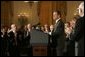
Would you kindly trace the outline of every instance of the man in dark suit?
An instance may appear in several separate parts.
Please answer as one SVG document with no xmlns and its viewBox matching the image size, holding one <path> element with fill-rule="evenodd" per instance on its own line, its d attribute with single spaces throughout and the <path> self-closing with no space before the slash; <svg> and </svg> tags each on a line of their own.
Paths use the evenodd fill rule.
<svg viewBox="0 0 85 57">
<path fill-rule="evenodd" d="M 65 40 L 64 36 L 65 32 L 64 34 L 64 23 L 62 22 L 61 15 L 60 11 L 57 11 L 53 12 L 53 18 L 55 21 L 54 30 L 53 28 L 52 37 L 52 45 L 55 51 L 56 48 L 57 56 L 63 56 L 64 43 L 64 38 Z"/>
<path fill-rule="evenodd" d="M 9 40 L 8 39 L 9 43 L 9 52 L 10 56 L 17 56 L 18 55 L 17 44 L 17 38 L 16 25 L 14 24 L 11 25 L 11 30 L 8 32 Z"/>
<path fill-rule="evenodd" d="M 4 27 L 2 32 L 1 33 L 1 56 L 7 56 L 8 48 L 8 38 L 7 31 L 7 27 Z"/>
<path fill-rule="evenodd" d="M 27 28 L 25 40 L 27 41 L 25 41 L 28 47 L 29 45 L 30 47 L 30 37 L 31 39 L 30 33 L 32 29 L 31 24 L 27 24 Z"/>
<path fill-rule="evenodd" d="M 27 24 L 26 28 L 27 26 L 27 30 L 25 31 L 24 32 L 24 43 L 26 44 L 24 44 L 26 48 L 25 49 L 28 56 L 31 56 L 32 52 L 30 51 L 32 51 L 30 43 L 30 37 L 31 39 L 30 33 L 32 29 L 31 26 L 31 24 Z"/>
<path fill-rule="evenodd" d="M 72 42 L 73 41 L 77 41 L 78 43 L 78 56 L 84 56 L 84 2 L 82 2 L 79 6 L 78 11 L 79 9 L 79 14 L 80 18 L 78 19 L 77 19 L 74 30 L 74 32 L 70 37 Z"/>
</svg>

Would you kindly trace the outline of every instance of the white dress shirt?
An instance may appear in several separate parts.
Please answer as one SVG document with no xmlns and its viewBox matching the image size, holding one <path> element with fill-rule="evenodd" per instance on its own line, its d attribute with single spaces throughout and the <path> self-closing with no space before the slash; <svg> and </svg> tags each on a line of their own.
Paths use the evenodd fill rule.
<svg viewBox="0 0 85 57">
<path fill-rule="evenodd" d="M 55 24 L 54 27 L 54 33 L 56 29 L 55 29 L 58 24 L 57 24 L 60 19 L 61 18 L 57 19 Z"/>
<path fill-rule="evenodd" d="M 60 19 L 60 18 L 56 20 L 56 24 Z"/>
</svg>

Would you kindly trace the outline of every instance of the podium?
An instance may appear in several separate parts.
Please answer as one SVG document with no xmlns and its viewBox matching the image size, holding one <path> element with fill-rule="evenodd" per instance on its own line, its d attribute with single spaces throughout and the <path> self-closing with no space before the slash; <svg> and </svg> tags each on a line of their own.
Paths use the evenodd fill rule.
<svg viewBox="0 0 85 57">
<path fill-rule="evenodd" d="M 36 30 L 32 30 L 31 32 L 31 36 L 30 43 L 32 46 L 32 51 L 33 49 L 32 53 L 33 51 L 33 56 L 47 56 L 47 52 L 48 40 L 48 35 L 40 31 Z"/>
</svg>

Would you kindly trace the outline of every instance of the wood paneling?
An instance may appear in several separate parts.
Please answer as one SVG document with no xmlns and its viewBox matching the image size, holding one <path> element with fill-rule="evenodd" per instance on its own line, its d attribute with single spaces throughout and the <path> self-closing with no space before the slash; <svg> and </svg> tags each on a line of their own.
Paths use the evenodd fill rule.
<svg viewBox="0 0 85 57">
<path fill-rule="evenodd" d="M 40 8 L 40 16 L 39 14 L 40 18 L 40 21 L 41 25 L 48 24 L 49 22 L 50 15 L 49 17 L 50 9 L 50 2 L 48 1 L 44 2 L 46 1 L 41 1 Z"/>
<path fill-rule="evenodd" d="M 48 24 L 49 25 L 54 23 L 52 17 L 52 12 L 55 10 L 60 10 L 62 15 L 62 18 L 65 23 L 66 19 L 66 13 L 67 9 L 66 2 L 64 1 L 41 1 L 40 6 L 40 21 L 41 25 Z"/>
<path fill-rule="evenodd" d="M 47 46 L 40 44 L 42 45 L 37 45 L 33 46 L 33 56 L 47 56 Z"/>
<path fill-rule="evenodd" d="M 12 8 L 13 10 L 12 6 L 13 7 L 11 2 L 9 1 L 1 1 L 1 25 L 8 26 L 13 22 L 11 22 L 13 15 L 13 14 Z"/>
<path fill-rule="evenodd" d="M 52 17 L 52 12 L 55 10 L 60 10 L 61 12 L 63 21 L 65 22 L 66 18 L 67 7 L 66 3 L 67 5 L 66 1 L 40 1 L 38 9 L 39 13 L 37 14 L 39 14 L 40 24 L 42 25 L 46 24 L 50 25 L 54 23 Z M 13 17 L 14 10 L 13 12 L 14 7 L 12 1 L 1 1 L 1 24 L 4 25 L 8 25 L 9 26 L 12 22 L 14 15 Z"/>
</svg>

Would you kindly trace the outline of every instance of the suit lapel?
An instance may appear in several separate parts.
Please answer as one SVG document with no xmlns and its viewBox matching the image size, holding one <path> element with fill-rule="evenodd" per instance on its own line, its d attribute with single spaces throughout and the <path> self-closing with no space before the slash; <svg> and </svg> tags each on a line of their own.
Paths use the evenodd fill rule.
<svg viewBox="0 0 85 57">
<path fill-rule="evenodd" d="M 60 20 L 56 23 L 55 23 L 53 32 L 55 32 L 59 24 Z"/>
</svg>

